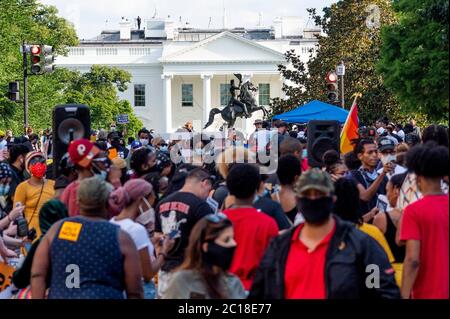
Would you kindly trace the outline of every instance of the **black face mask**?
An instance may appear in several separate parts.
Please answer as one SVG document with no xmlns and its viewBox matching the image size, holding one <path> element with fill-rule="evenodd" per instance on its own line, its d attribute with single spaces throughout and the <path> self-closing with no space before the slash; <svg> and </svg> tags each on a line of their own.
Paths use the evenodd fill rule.
<svg viewBox="0 0 450 319">
<path fill-rule="evenodd" d="M 333 201 L 332 197 L 324 197 L 317 199 L 313 200 L 306 198 L 298 198 L 298 208 L 302 214 L 304 218 L 307 223 L 319 225 L 323 223 L 328 219 L 331 214 L 333 210 Z"/>
<path fill-rule="evenodd" d="M 232 247 L 224 247 L 217 244 L 213 242 L 208 242 L 208 251 L 203 253 L 204 261 L 209 264 L 217 266 L 226 271 L 230 268 L 233 258 L 236 246 Z"/>
</svg>

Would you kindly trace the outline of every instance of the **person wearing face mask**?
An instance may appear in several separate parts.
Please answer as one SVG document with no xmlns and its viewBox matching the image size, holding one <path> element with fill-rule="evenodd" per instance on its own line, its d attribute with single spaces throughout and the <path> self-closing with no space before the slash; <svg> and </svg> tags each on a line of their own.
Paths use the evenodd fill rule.
<svg viewBox="0 0 450 319">
<path fill-rule="evenodd" d="M 166 236 L 160 243 L 161 248 L 156 257 L 154 247 L 144 226 L 150 222 L 150 220 L 155 218 L 155 214 L 151 203 L 154 203 L 155 199 L 152 185 L 143 179 L 135 179 L 127 182 L 121 187 L 112 192 L 109 199 L 109 209 L 120 210 L 119 214 L 111 219 L 110 222 L 121 227 L 121 229 L 130 235 L 134 242 L 139 253 L 143 275 L 144 297 L 147 299 L 155 299 L 155 285 L 152 279 L 157 273 L 163 264 L 168 253 L 173 246 L 174 240 Z"/>
<path fill-rule="evenodd" d="M 17 207 L 10 211 L 10 212 L 5 209 L 6 205 L 6 197 L 9 192 L 12 173 L 9 165 L 4 163 L 0 163 L 0 234 L 4 230 L 8 228 L 18 217 L 22 216 L 23 210 L 23 206 Z"/>
<path fill-rule="evenodd" d="M 394 169 L 386 175 L 389 180 L 393 175 L 401 174 L 407 171 L 407 170 L 396 162 L 397 158 L 396 157 L 396 147 L 397 145 L 394 140 L 390 137 L 384 137 L 379 139 L 378 144 L 379 155 L 380 161 L 378 167 L 378 171 L 377 171 L 380 175 L 383 169 L 383 166 L 390 162 Z"/>
<path fill-rule="evenodd" d="M 144 147 L 151 148 L 151 143 L 150 145 L 152 138 L 150 133 L 145 127 L 138 132 L 138 137 L 139 141 Z"/>
<path fill-rule="evenodd" d="M 183 262 L 185 250 L 188 244 L 189 235 L 196 222 L 206 215 L 214 213 L 206 201 L 212 186 L 211 176 L 206 170 L 199 168 L 195 168 L 187 173 L 183 187 L 178 191 L 169 195 L 159 202 L 156 208 L 155 229 L 155 237 L 158 238 L 164 235 L 169 235 L 176 240 L 174 248 L 170 251 L 158 275 L 158 295 L 163 296 L 174 270 Z"/>
<path fill-rule="evenodd" d="M 80 212 L 79 205 L 77 201 L 77 193 L 80 182 L 85 179 L 94 176 L 94 175 L 103 180 L 107 178 L 107 173 L 104 169 L 106 165 L 104 163 L 107 159 L 95 145 L 87 139 L 79 139 L 72 142 L 69 146 L 68 150 L 70 161 L 75 165 L 75 169 L 77 173 L 77 179 L 70 183 L 65 189 L 61 196 L 61 200 L 67 207 L 69 212 L 69 216 L 78 216 Z"/>
<path fill-rule="evenodd" d="M 344 221 L 332 214 L 334 197 L 334 186 L 329 174 L 318 169 L 313 168 L 302 174 L 296 185 L 299 209 L 305 218 L 305 222 L 291 229 L 285 233 L 272 240 L 256 272 L 254 281 L 249 298 L 254 299 L 357 299 L 400 298 L 399 289 L 395 282 L 394 272 L 385 252 L 376 241 L 356 228 L 354 224 Z M 366 270 L 369 265 L 378 265 L 379 284 L 374 287 L 366 284 L 368 274 Z"/>
<path fill-rule="evenodd" d="M 192 231 L 189 240 L 189 245 L 186 250 L 186 256 L 183 263 L 175 272 L 168 288 L 161 298 L 165 299 L 243 299 L 247 296 L 238 277 L 230 273 L 229 270 L 236 248 L 236 242 L 234 239 L 233 226 L 230 220 L 224 215 L 220 213 L 216 215 L 208 215 L 197 222 Z"/>
<path fill-rule="evenodd" d="M 45 203 L 53 198 L 55 194 L 54 185 L 54 180 L 49 180 L 44 177 L 47 169 L 45 155 L 40 152 L 29 152 L 25 159 L 25 168 L 31 177 L 17 186 L 14 198 L 14 208 L 18 203 L 25 206 L 24 216 L 28 224 L 28 230 L 34 228 L 37 233 L 37 238 L 41 237 L 41 233 L 38 215 L 40 210 Z"/>
</svg>

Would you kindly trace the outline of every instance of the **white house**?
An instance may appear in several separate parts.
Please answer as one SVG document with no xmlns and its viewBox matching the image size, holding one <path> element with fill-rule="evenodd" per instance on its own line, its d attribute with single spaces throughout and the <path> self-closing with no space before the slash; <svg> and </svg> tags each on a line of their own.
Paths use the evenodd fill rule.
<svg viewBox="0 0 450 319">
<path fill-rule="evenodd" d="M 143 30 L 134 29 L 130 21 L 123 19 L 119 24 L 119 30 L 103 31 L 98 37 L 88 40 L 81 40 L 79 46 L 70 48 L 68 56 L 57 58 L 56 65 L 85 72 L 94 64 L 99 64 L 119 67 L 130 72 L 132 76 L 132 82 L 126 92 L 119 92 L 120 97 L 131 102 L 135 113 L 148 129 L 152 128 L 161 133 L 172 132 L 189 120 L 194 121 L 194 129 L 198 130 L 206 123 L 210 108 L 225 106 L 229 99 L 229 84 L 235 73 L 240 73 L 259 88 L 257 99 L 260 105 L 268 105 L 270 98 L 283 97 L 282 86 L 283 81 L 278 71 L 278 65 L 285 62 L 284 53 L 293 48 L 306 62 L 316 51 L 318 29 L 307 29 L 303 27 L 302 19 L 295 17 L 284 17 L 275 19 L 273 27 L 258 27 L 251 29 L 238 28 L 230 29 L 197 29 L 177 26 L 174 22 L 167 19 L 152 19 L 143 22 Z M 257 118 L 262 118 L 262 111 L 253 114 L 252 118 L 237 121 L 236 127 L 250 133 L 253 129 L 252 122 Z M 211 130 L 217 129 L 224 123 L 218 114 Z"/>
</svg>

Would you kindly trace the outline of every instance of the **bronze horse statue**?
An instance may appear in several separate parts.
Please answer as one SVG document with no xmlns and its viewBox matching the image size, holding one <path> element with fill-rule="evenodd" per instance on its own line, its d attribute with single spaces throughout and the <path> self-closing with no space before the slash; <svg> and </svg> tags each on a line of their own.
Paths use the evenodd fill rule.
<svg viewBox="0 0 450 319">
<path fill-rule="evenodd" d="M 248 81 L 242 85 L 242 78 L 241 74 L 234 74 L 239 80 L 239 84 L 236 88 L 234 84 L 234 80 L 231 80 L 230 87 L 230 93 L 231 97 L 226 107 L 222 109 L 216 108 L 212 108 L 209 115 L 209 119 L 203 129 L 205 129 L 214 123 L 214 119 L 217 114 L 221 114 L 222 119 L 227 123 L 228 128 L 232 128 L 234 126 L 235 122 L 238 117 L 250 117 L 252 113 L 262 110 L 266 117 L 268 113 L 264 106 L 258 106 L 252 92 L 256 92 L 257 90 L 250 81 Z M 239 95 L 237 95 L 237 91 L 241 91 Z"/>
</svg>

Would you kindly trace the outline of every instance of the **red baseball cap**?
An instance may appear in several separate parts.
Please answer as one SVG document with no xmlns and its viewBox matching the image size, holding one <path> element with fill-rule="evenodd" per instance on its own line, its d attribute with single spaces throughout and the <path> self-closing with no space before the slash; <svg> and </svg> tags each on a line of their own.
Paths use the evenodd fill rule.
<svg viewBox="0 0 450 319">
<path fill-rule="evenodd" d="M 80 166 L 85 168 L 89 167 L 93 159 L 100 151 L 93 143 L 86 139 L 79 139 L 72 142 L 69 146 L 68 151 L 70 159 L 73 163 Z"/>
</svg>

